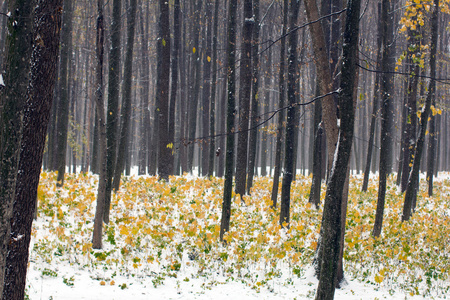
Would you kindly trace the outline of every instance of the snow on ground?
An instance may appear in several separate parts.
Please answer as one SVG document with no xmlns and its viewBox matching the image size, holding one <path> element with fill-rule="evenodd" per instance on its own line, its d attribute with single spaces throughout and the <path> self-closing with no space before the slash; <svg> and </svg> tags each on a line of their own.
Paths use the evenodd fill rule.
<svg viewBox="0 0 450 300">
<path fill-rule="evenodd" d="M 193 187 L 206 184 L 194 176 L 186 176 L 178 181 L 188 187 L 179 186 L 175 190 L 169 186 L 160 185 L 153 179 L 155 190 L 149 193 L 148 187 L 142 186 L 143 190 L 126 190 L 116 198 L 131 196 L 131 200 L 117 199 L 113 203 L 112 226 L 109 233 L 117 240 L 113 243 L 105 242 L 103 253 L 111 251 L 109 264 L 95 259 L 95 252 L 90 251 L 89 245 L 93 214 L 96 188 L 96 176 L 84 175 L 66 179 L 66 185 L 75 184 L 60 190 L 55 189 L 52 174 L 46 174 L 47 184 L 40 191 L 41 202 L 47 201 L 49 205 L 41 209 L 39 219 L 35 222 L 27 280 L 27 297 L 32 300 L 63 300 L 78 299 L 101 300 L 194 299 L 313 299 L 318 283 L 308 262 L 297 270 L 287 261 L 292 258 L 288 252 L 271 268 L 268 263 L 251 259 L 251 247 L 261 250 L 271 250 L 273 262 L 277 250 L 276 245 L 288 240 L 285 232 L 277 232 L 270 224 L 262 229 L 246 228 L 251 232 L 245 236 L 239 236 L 239 231 L 234 231 L 233 239 L 239 241 L 262 237 L 261 231 L 269 231 L 265 248 L 249 242 L 242 257 L 232 253 L 233 247 L 225 250 L 214 244 L 203 254 L 199 241 L 217 243 L 215 227 L 199 218 L 199 223 L 193 228 L 206 236 L 202 239 L 190 235 L 190 231 L 178 231 L 182 224 L 192 226 L 180 214 L 196 216 L 200 208 L 204 218 L 217 222 L 217 213 L 220 199 L 215 199 L 214 193 L 219 193 L 219 183 L 210 184 L 197 191 Z M 370 266 L 370 262 L 363 267 L 357 262 L 347 263 L 353 270 L 347 273 L 347 277 L 356 275 L 356 279 L 346 278 L 346 285 L 336 290 L 335 299 L 394 299 L 427 299 L 431 298 L 414 295 L 399 288 L 402 279 L 396 279 L 396 275 L 386 276 L 385 285 L 376 284 L 373 278 L 382 266 Z M 313 248 L 311 244 L 317 233 L 305 220 L 311 220 L 318 224 L 319 212 L 309 211 L 305 219 L 304 203 L 297 206 L 293 203 L 292 212 L 293 216 L 291 238 L 303 232 L 302 239 L 306 240 L 303 249 Z M 249 206 L 239 207 L 241 213 L 252 217 L 261 216 L 260 222 L 267 222 L 268 211 L 261 209 L 265 203 L 250 202 Z M 174 238 L 156 234 L 151 227 L 157 223 L 158 219 L 173 222 L 173 230 L 177 229 Z M 155 236 L 173 244 L 165 247 L 158 263 L 145 261 L 145 257 L 154 255 L 159 248 L 151 243 Z M 356 239 L 362 246 L 368 243 L 370 228 L 362 223 L 358 230 L 369 230 Z M 148 228 L 140 242 L 143 250 L 136 250 L 129 236 L 142 234 Z M 223 250 L 230 253 L 229 262 L 218 262 Z M 448 184 L 450 176 L 445 172 L 435 181 Z M 197 249 L 200 253 L 198 258 L 190 258 L 189 249 Z M 435 299 L 448 299 L 444 292 L 432 294 Z M 361 218 L 356 213 L 349 210 L 348 218 L 355 220 Z M 176 196 L 180 202 L 164 204 L 165 200 Z M 228 271 L 241 263 L 242 273 Z M 302 193 L 306 182 L 299 182 L 295 187 Z M 145 224 L 141 227 L 132 227 L 141 217 Z M 159 202 L 170 207 L 170 212 L 157 206 Z M 370 273 L 364 277 L 357 272 L 359 268 Z M 136 205 L 133 197 L 142 198 L 141 206 Z M 130 255 L 120 254 L 121 249 L 130 249 Z M 147 209 L 152 209 L 152 215 L 145 220 Z M 401 264 L 401 260 L 394 256 L 390 261 Z M 174 263 L 180 264 L 175 271 L 169 269 Z M 158 231 L 170 232 L 164 227 L 155 227 Z M 348 248 L 354 247 L 354 240 L 349 240 Z M 423 272 L 412 269 L 418 276 L 423 276 Z M 178 245 L 187 245 L 178 253 Z M 355 251 L 349 252 L 349 259 L 355 256 Z M 142 256 L 142 263 L 132 258 Z M 358 194 L 354 196 L 365 200 L 364 195 Z M 83 186 L 74 186 L 85 179 Z M 182 203 L 189 209 L 182 212 Z M 131 216 L 130 223 L 121 223 Z M 436 282 L 444 288 L 449 284 Z M 268 179 L 262 179 L 261 185 L 266 184 Z M 261 192 L 260 198 L 268 197 Z M 356 233 L 348 233 L 349 238 Z M 269 276 L 270 271 L 277 273 Z M 365 254 L 358 259 L 365 259 Z M 210 269 L 201 270 L 202 266 Z M 449 254 L 442 251 L 440 255 Z M 200 263 L 201 258 L 207 261 Z"/>
</svg>

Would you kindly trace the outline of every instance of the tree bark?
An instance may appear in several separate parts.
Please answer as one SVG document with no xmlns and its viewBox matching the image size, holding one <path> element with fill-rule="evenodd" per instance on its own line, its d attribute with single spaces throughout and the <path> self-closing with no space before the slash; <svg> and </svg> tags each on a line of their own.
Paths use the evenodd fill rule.
<svg viewBox="0 0 450 300">
<path fill-rule="evenodd" d="M 236 185 L 235 187 L 236 191 L 241 197 L 245 194 L 246 188 L 248 146 L 250 105 L 251 91 L 252 67 L 252 32 L 254 24 L 253 13 L 252 0 L 244 0 L 244 22 L 242 30 L 242 54 L 240 62 L 240 66 L 239 105 L 238 138 L 236 160 Z"/>
<path fill-rule="evenodd" d="M 295 133 L 295 127 L 297 123 L 296 112 L 296 106 L 298 95 L 296 78 L 298 78 L 297 71 L 297 48 L 298 38 L 297 31 L 291 31 L 295 28 L 297 21 L 300 2 L 296 0 L 290 0 L 289 17 L 289 30 L 290 32 L 288 42 L 288 89 L 287 94 L 289 107 L 287 113 L 287 120 L 285 144 L 285 154 L 284 173 L 282 183 L 280 210 L 280 226 L 289 226 L 290 218 L 290 195 L 295 163 L 294 153 Z"/>
<path fill-rule="evenodd" d="M 259 112 L 258 108 L 260 103 L 259 98 L 259 67 L 260 61 L 259 57 L 260 29 L 260 19 L 259 14 L 260 0 L 253 0 L 253 8 L 254 24 L 252 39 L 252 69 L 253 67 L 252 76 L 252 87 L 251 110 L 251 128 L 249 140 L 248 174 L 247 181 L 247 193 L 250 194 L 251 188 L 253 185 L 253 180 L 256 170 L 255 171 L 257 148 L 258 128 L 259 118 L 258 114 Z"/>
<path fill-rule="evenodd" d="M 347 176 L 347 172 L 352 144 L 354 127 L 354 114 L 356 100 L 354 91 L 357 80 L 357 70 L 359 30 L 360 0 L 349 0 L 348 2 L 343 47 L 342 73 L 341 90 L 339 94 L 339 99 L 341 126 L 339 132 L 339 141 L 335 160 L 333 162 L 333 167 L 330 173 L 325 200 L 323 220 L 323 251 L 319 283 L 316 295 L 316 299 L 333 299 L 335 290 L 339 257 L 340 253 L 341 227 L 346 217 L 342 213 L 343 192 Z"/>
<path fill-rule="evenodd" d="M 11 219 L 14 201 L 22 136 L 24 106 L 27 93 L 27 88 L 29 81 L 30 61 L 32 49 L 33 15 L 34 1 L 17 0 L 9 2 L 8 11 L 12 13 L 8 19 L 8 29 L 9 33 L 6 37 L 4 86 L 0 87 L 0 104 L 1 108 L 0 123 L 0 207 L 0 296 L 3 291 L 6 258 L 9 244 L 11 240 L 10 234 L 11 230 Z"/>
<path fill-rule="evenodd" d="M 381 69 L 382 73 L 381 78 L 381 88 L 380 92 L 382 99 L 382 103 L 381 112 L 382 116 L 381 121 L 381 142 L 379 172 L 379 184 L 377 206 L 373 232 L 373 236 L 378 237 L 381 233 L 383 218 L 385 200 L 387 175 L 391 172 L 392 167 L 391 163 L 392 159 L 392 146 L 393 102 L 393 83 L 392 68 L 393 42 L 393 24 L 394 20 L 393 11 L 393 5 L 390 0 L 382 0 L 382 17 L 381 21 L 382 25 L 382 49 Z"/>
<path fill-rule="evenodd" d="M 281 158 L 282 146 L 283 124 L 285 120 L 284 108 L 285 88 L 285 51 L 286 35 L 288 23 L 288 0 L 283 0 L 283 23 L 282 36 L 280 48 L 280 56 L 279 79 L 279 109 L 281 109 L 278 115 L 278 120 L 276 141 L 275 160 L 275 168 L 274 172 L 271 198 L 272 202 L 272 207 L 276 208 L 277 204 L 278 193 L 279 185 L 279 179 L 281 172 Z"/>
<path fill-rule="evenodd" d="M 236 39 L 236 26 L 237 4 L 237 0 L 229 0 L 228 32 L 227 49 L 228 56 L 227 79 L 227 83 L 228 87 L 227 92 L 227 113 L 226 128 L 227 132 L 226 143 L 225 172 L 224 192 L 222 208 L 220 234 L 220 241 L 224 242 L 224 234 L 229 231 L 231 212 L 231 203 L 234 162 L 234 154 L 235 138 L 234 134 L 235 108 L 235 82 L 236 76 L 235 71 Z"/>
<path fill-rule="evenodd" d="M 94 221 L 93 237 L 92 241 L 94 249 L 102 249 L 102 239 L 103 217 L 105 203 L 106 183 L 107 179 L 106 174 L 107 139 L 105 113 L 103 90 L 103 70 L 104 48 L 104 27 L 103 4 L 103 0 L 98 0 L 97 5 L 97 19 L 96 42 L 96 56 L 97 60 L 96 73 L 96 88 L 95 99 L 97 119 L 98 135 L 98 160 L 99 182 L 97 192 L 97 200 Z"/>
<path fill-rule="evenodd" d="M 72 50 L 72 30 L 73 8 L 73 2 L 70 0 L 66 0 L 64 4 L 63 21 L 61 37 L 61 48 L 60 71 L 60 95 L 57 114 L 57 122 L 56 126 L 57 134 L 57 152 L 56 150 L 58 176 L 57 177 L 57 186 L 63 186 L 64 182 L 64 177 L 66 165 L 66 155 L 67 143 L 70 99 L 69 96 L 69 62 Z"/>
<path fill-rule="evenodd" d="M 41 169 L 48 125 L 53 98 L 56 79 L 60 30 L 61 24 L 62 0 L 55 0 L 49 1 L 39 0 L 36 6 L 34 22 L 34 41 L 31 64 L 31 75 L 24 112 L 24 125 L 17 180 L 11 225 L 10 243 L 6 260 L 6 272 L 2 300 L 20 300 L 24 297 L 32 224 L 37 202 L 37 192 Z"/>
<path fill-rule="evenodd" d="M 132 97 L 131 93 L 132 87 L 133 61 L 134 40 L 135 34 L 136 13 L 137 9 L 137 0 L 131 0 L 127 18 L 127 45 L 124 69 L 124 78 L 121 117 L 121 128 L 118 154 L 115 169 L 113 185 L 115 191 L 119 190 L 121 175 L 125 165 L 125 160 L 130 150 L 128 146 L 129 142 L 130 131 L 131 107 Z"/>
<path fill-rule="evenodd" d="M 116 146 L 117 148 L 117 131 L 119 119 L 118 116 L 119 94 L 120 86 L 120 68 L 121 46 L 121 0 L 114 0 L 113 3 L 112 22 L 110 27 L 111 37 L 111 45 L 109 57 L 108 93 L 107 113 L 106 120 L 107 148 L 106 165 L 107 174 L 103 219 L 105 223 L 109 223 L 110 204 L 111 200 L 112 183 L 117 155 Z"/>
</svg>

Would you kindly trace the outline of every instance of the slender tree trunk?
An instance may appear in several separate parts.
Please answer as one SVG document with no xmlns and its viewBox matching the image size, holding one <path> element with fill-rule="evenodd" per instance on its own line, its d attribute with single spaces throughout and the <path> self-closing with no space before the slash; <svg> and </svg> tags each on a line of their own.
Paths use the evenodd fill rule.
<svg viewBox="0 0 450 300">
<path fill-rule="evenodd" d="M 323 124 L 319 123 L 316 133 L 314 141 L 313 158 L 313 177 L 312 181 L 310 194 L 309 198 L 309 202 L 315 205 L 316 209 L 318 209 L 320 204 L 320 197 L 321 185 L 322 177 L 321 179 L 322 161 L 322 146 L 323 130 L 322 125 Z"/>
<path fill-rule="evenodd" d="M 109 217 L 112 186 L 112 180 L 114 173 L 115 163 L 117 156 L 116 146 L 117 142 L 118 113 L 120 82 L 120 72 L 121 40 L 121 0 L 113 0 L 113 7 L 111 29 L 111 45 L 109 57 L 108 93 L 108 98 L 106 122 L 107 144 L 106 166 L 107 174 L 104 211 L 103 216 L 104 223 L 109 223 Z"/>
<path fill-rule="evenodd" d="M 201 17 L 203 0 L 197 0 L 194 6 L 194 31 L 193 33 L 194 37 L 193 44 L 193 48 L 189 50 L 193 52 L 192 56 L 193 64 L 191 76 L 191 89 L 189 93 L 189 104 L 188 106 L 189 110 L 188 114 L 189 118 L 188 133 L 189 141 L 190 143 L 188 149 L 188 169 L 191 173 L 193 169 L 194 154 L 194 150 L 195 142 L 194 144 L 195 135 L 197 128 L 198 102 L 200 86 L 201 75 L 200 62 L 200 35 Z"/>
<path fill-rule="evenodd" d="M 360 0 L 349 0 L 347 8 L 346 22 L 344 34 L 343 51 L 341 90 L 339 94 L 339 99 L 341 126 L 339 132 L 339 141 L 335 160 L 333 163 L 333 168 L 330 173 L 325 200 L 323 220 L 323 251 L 319 283 L 316 295 L 316 299 L 333 299 L 334 295 L 338 269 L 338 264 L 340 252 L 341 227 L 346 214 L 342 215 L 343 192 L 347 178 L 347 173 L 353 139 L 355 108 L 355 85 L 357 81 L 357 70 L 359 30 Z"/>
<path fill-rule="evenodd" d="M 63 23 L 61 37 L 61 49 L 60 72 L 60 95 L 58 107 L 56 128 L 57 132 L 57 152 L 56 150 L 58 176 L 57 177 L 57 186 L 63 186 L 64 182 L 64 177 L 66 165 L 66 154 L 67 144 L 69 113 L 69 106 L 70 102 L 69 95 L 69 75 L 68 71 L 69 67 L 69 62 L 72 50 L 72 30 L 73 8 L 73 2 L 69 0 L 64 1 Z"/>
<path fill-rule="evenodd" d="M 251 91 L 252 67 L 252 32 L 254 23 L 253 14 L 252 0 L 244 0 L 244 22 L 242 30 L 242 51 L 243 51 L 240 62 L 239 104 L 238 139 L 236 159 L 236 194 L 240 194 L 241 198 L 245 194 L 247 171 L 248 146 L 250 105 Z"/>
<path fill-rule="evenodd" d="M 113 185 L 115 191 L 119 190 L 121 174 L 124 169 L 125 161 L 129 151 L 131 150 L 128 146 L 130 134 L 130 128 L 129 130 L 131 116 L 132 86 L 133 62 L 133 55 L 135 31 L 135 25 L 137 6 L 137 0 L 130 0 L 130 6 L 127 17 L 127 45 L 124 69 L 124 78 L 122 102 L 121 119 L 122 123 L 119 143 L 119 149 L 115 169 Z"/>
<path fill-rule="evenodd" d="M 282 36 L 280 48 L 280 57 L 279 80 L 279 109 L 280 109 L 278 121 L 276 142 L 275 159 L 275 166 L 271 199 L 272 201 L 272 206 L 275 208 L 277 205 L 277 200 L 279 185 L 279 179 L 281 172 L 281 156 L 282 146 L 283 124 L 285 117 L 284 111 L 285 85 L 285 46 L 286 40 L 285 38 L 287 30 L 288 14 L 288 0 L 283 0 L 283 23 Z"/>
<path fill-rule="evenodd" d="M 295 137 L 295 127 L 297 123 L 296 112 L 296 106 L 298 95 L 296 78 L 298 78 L 297 73 L 297 47 L 298 39 L 297 30 L 289 33 L 288 48 L 288 91 L 287 91 L 289 107 L 287 113 L 287 120 L 285 146 L 285 167 L 282 184 L 280 211 L 280 225 L 284 227 L 290 223 L 290 200 L 291 184 L 293 179 L 295 155 L 294 149 Z M 296 26 L 300 2 L 296 0 L 290 0 L 289 19 L 289 25 L 290 31 Z"/>
<path fill-rule="evenodd" d="M 158 107 L 159 121 L 159 145 L 158 170 L 159 178 L 169 182 L 169 175 L 173 173 L 171 162 L 173 159 L 172 148 L 169 144 L 168 128 L 169 122 L 169 100 L 170 62 L 170 18 L 169 3 L 165 0 L 160 0 L 159 38 L 157 43 L 160 43 L 160 56 L 158 60 L 161 61 L 161 69 L 158 73 L 159 78 L 159 103 Z"/>
<path fill-rule="evenodd" d="M 402 216 L 402 221 L 407 221 L 410 219 L 412 212 L 415 208 L 415 201 L 417 194 L 419 179 L 419 171 L 422 154 L 423 153 L 425 137 L 427 128 L 428 118 L 430 114 L 431 105 L 435 97 L 436 89 L 436 82 L 434 79 L 436 75 L 436 58 L 438 34 L 439 0 L 434 0 L 434 7 L 431 20 L 431 30 L 430 65 L 430 78 L 426 100 L 421 114 L 419 134 L 414 153 L 414 159 L 412 169 L 409 177 L 405 195 L 405 198 Z"/>
<path fill-rule="evenodd" d="M 169 165 L 168 167 L 171 174 L 174 174 L 174 151 L 175 125 L 176 121 L 175 118 L 176 104 L 178 84 L 178 62 L 179 52 L 181 41 L 181 7 L 180 0 L 175 0 L 174 4 L 173 21 L 174 30 L 173 37 L 173 44 L 171 68 L 171 90 L 169 108 L 168 140 L 169 144 L 173 146 L 170 148 L 173 154 L 169 156 Z"/>
<path fill-rule="evenodd" d="M 259 70 L 260 58 L 259 60 L 260 25 L 259 8 L 260 4 L 260 0 L 253 0 L 253 13 L 255 25 L 253 29 L 252 42 L 252 65 L 253 69 L 252 80 L 251 120 L 249 146 L 248 170 L 247 187 L 247 193 L 250 194 L 251 188 L 253 185 L 253 179 L 255 172 L 257 148 L 258 128 L 259 118 L 258 114 L 259 114 L 258 108 L 260 103 L 259 98 Z"/>
<path fill-rule="evenodd" d="M 98 158 L 99 162 L 98 166 L 99 176 L 99 181 L 97 193 L 97 199 L 93 233 L 92 246 L 95 249 L 102 249 L 102 239 L 103 217 L 105 203 L 106 183 L 107 179 L 106 174 L 107 139 L 106 128 L 105 112 L 103 92 L 103 70 L 104 48 L 104 27 L 103 4 L 103 0 L 98 0 L 97 5 L 97 19 L 96 42 L 96 56 L 97 60 L 96 73 L 96 88 L 95 99 L 97 119 L 98 135 Z"/>
<path fill-rule="evenodd" d="M 215 108 L 216 102 L 217 71 L 217 49 L 218 41 L 217 37 L 218 33 L 218 23 L 219 13 L 218 15 L 220 1 L 216 0 L 214 6 L 213 28 L 212 45 L 212 70 L 211 89 L 210 94 L 211 98 L 210 107 L 209 134 L 211 137 L 210 141 L 209 150 L 208 175 L 213 177 L 214 171 L 214 158 L 216 150 L 215 147 L 215 124 L 216 120 L 215 116 L 216 112 Z"/>
<path fill-rule="evenodd" d="M 18 173 L 20 149 L 22 139 L 23 119 L 24 106 L 27 93 L 27 88 L 29 81 L 30 61 L 32 49 L 33 15 L 34 1 L 15 0 L 17 1 L 9 1 L 8 11 L 12 13 L 8 19 L 8 29 L 9 33 L 6 37 L 4 86 L 0 86 L 0 104 L 1 108 L 0 115 L 0 204 L 0 295 L 2 295 L 4 282 L 5 268 L 8 246 L 12 240 L 10 236 L 11 228 L 11 219 L 15 194 Z"/>
<path fill-rule="evenodd" d="M 381 35 L 383 48 L 382 49 L 381 69 L 382 73 L 381 78 L 381 87 L 380 92 L 382 100 L 381 114 L 382 112 L 380 161 L 379 168 L 379 183 L 377 207 L 373 232 L 374 237 L 378 237 L 381 233 L 383 219 L 385 200 L 387 176 L 391 171 L 392 151 L 392 139 L 393 129 L 392 131 L 393 115 L 392 111 L 393 109 L 393 88 L 392 63 L 393 48 L 393 24 L 394 20 L 393 11 L 393 5 L 390 0 L 382 0 L 382 17 L 381 21 L 382 31 Z"/>
<path fill-rule="evenodd" d="M 236 76 L 235 71 L 236 39 L 237 0 L 229 0 L 228 32 L 227 49 L 228 56 L 227 79 L 227 114 L 226 129 L 227 133 L 226 142 L 225 180 L 224 185 L 224 192 L 222 208 L 220 234 L 220 241 L 224 242 L 224 234 L 229 231 L 231 212 L 231 203 L 234 161 L 234 154 L 235 138 L 234 134 L 235 108 L 235 82 Z"/>
<path fill-rule="evenodd" d="M 25 107 L 23 136 L 18 169 L 17 182 L 15 190 L 15 198 L 11 223 L 11 234 L 6 264 L 6 270 L 2 300 L 22 300 L 24 297 L 29 251 L 33 218 L 36 207 L 37 192 L 47 131 L 52 103 L 57 70 L 59 39 L 61 24 L 62 0 L 45 1 L 39 0 L 35 10 L 34 37 L 36 42 L 33 47 L 31 70 L 31 79 L 29 84 Z"/>
</svg>

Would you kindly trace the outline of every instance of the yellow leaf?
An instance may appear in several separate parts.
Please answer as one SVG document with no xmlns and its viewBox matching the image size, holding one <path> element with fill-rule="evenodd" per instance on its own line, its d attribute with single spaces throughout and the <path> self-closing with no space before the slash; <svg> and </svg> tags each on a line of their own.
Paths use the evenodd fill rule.
<svg viewBox="0 0 450 300">
<path fill-rule="evenodd" d="M 169 145 L 168 143 L 166 147 L 172 149 L 173 147 L 173 143 L 169 143 Z"/>
<path fill-rule="evenodd" d="M 384 280 L 384 276 L 382 275 L 377 274 L 376 276 L 375 274 L 375 282 L 379 284 Z"/>
<path fill-rule="evenodd" d="M 166 43 L 165 39 L 162 39 L 162 44 L 165 48 L 166 45 Z"/>
<path fill-rule="evenodd" d="M 193 47 L 193 50 L 192 50 L 194 54 L 196 53 L 196 49 L 197 48 Z"/>
<path fill-rule="evenodd" d="M 106 284 L 106 282 L 105 281 L 101 281 L 100 284 L 100 285 L 105 286 Z"/>
<path fill-rule="evenodd" d="M 115 281 L 113 279 L 110 283 L 111 286 L 115 285 Z"/>
<path fill-rule="evenodd" d="M 211 57 L 209 56 L 207 56 L 207 61 L 210 62 L 211 62 Z"/>
</svg>

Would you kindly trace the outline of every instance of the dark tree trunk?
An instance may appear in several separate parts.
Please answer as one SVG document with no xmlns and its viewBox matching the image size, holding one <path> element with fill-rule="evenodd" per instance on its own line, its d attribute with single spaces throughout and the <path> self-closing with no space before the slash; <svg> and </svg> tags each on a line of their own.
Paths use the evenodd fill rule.
<svg viewBox="0 0 450 300">
<path fill-rule="evenodd" d="M 70 0 L 66 0 L 64 4 L 63 21 L 61 37 L 61 49 L 60 72 L 60 89 L 56 128 L 57 132 L 57 152 L 56 150 L 58 176 L 57 177 L 57 186 L 63 186 L 64 182 L 64 177 L 66 165 L 66 155 L 67 143 L 70 99 L 69 98 L 69 61 L 72 50 L 72 30 L 73 8 L 73 2 Z"/>
<path fill-rule="evenodd" d="M 11 227 L 11 236 L 6 263 L 5 279 L 2 300 L 23 300 L 24 296 L 33 217 L 36 209 L 37 192 L 47 131 L 54 92 L 54 87 L 56 80 L 59 40 L 61 24 L 62 0 L 45 1 L 39 0 L 35 10 L 34 37 L 36 42 L 33 46 L 31 69 L 31 79 L 28 88 L 28 93 L 24 111 L 24 125 L 17 180 Z"/>
<path fill-rule="evenodd" d="M 117 156 L 116 146 L 117 142 L 118 113 L 120 82 L 120 68 L 121 46 L 121 0 L 114 0 L 113 4 L 112 21 L 110 29 L 111 35 L 111 45 L 109 57 L 108 93 L 108 98 L 106 122 L 107 144 L 107 149 L 106 166 L 107 174 L 104 211 L 103 216 L 104 223 L 109 223 L 109 217 L 112 186 L 112 180 L 114 173 L 115 163 Z"/>
<path fill-rule="evenodd" d="M 172 147 L 169 144 L 168 128 L 169 104 L 170 60 L 170 18 L 169 3 L 165 0 L 160 0 L 159 38 L 157 43 L 160 43 L 160 55 L 158 59 L 161 63 L 161 69 L 158 73 L 159 78 L 158 83 L 160 85 L 159 90 L 159 104 L 157 109 L 159 116 L 159 145 L 158 170 L 159 178 L 169 182 L 169 176 L 173 171 L 171 168 L 171 161 L 173 161 Z"/>
<path fill-rule="evenodd" d="M 10 236 L 11 228 L 11 219 L 16 187 L 16 181 L 18 174 L 18 168 L 23 125 L 22 121 L 27 90 L 29 81 L 30 61 L 32 49 L 33 15 L 34 1 L 15 0 L 17 1 L 9 1 L 8 11 L 12 13 L 8 19 L 8 34 L 6 39 L 5 60 L 4 86 L 0 86 L 0 105 L 1 109 L 0 122 L 0 197 L 0 296 L 3 291 L 6 258 L 9 244 L 11 240 Z"/>
<path fill-rule="evenodd" d="M 244 22 L 242 30 L 242 54 L 240 62 L 240 66 L 239 105 L 238 138 L 236 160 L 236 183 L 235 190 L 241 197 L 245 194 L 246 188 L 248 146 L 250 105 L 252 68 L 252 31 L 254 23 L 253 14 L 252 0 L 244 0 Z"/>
<path fill-rule="evenodd" d="M 217 37 L 218 33 L 218 23 L 219 13 L 218 15 L 220 1 L 216 0 L 214 8 L 213 26 L 212 47 L 212 70 L 211 89 L 210 94 L 211 98 L 210 105 L 209 135 L 211 136 L 209 148 L 208 176 L 213 176 L 214 172 L 214 158 L 216 153 L 215 144 L 215 123 L 216 119 L 215 117 L 216 109 L 215 111 L 216 99 L 217 73 L 217 49 L 218 41 Z"/>
<path fill-rule="evenodd" d="M 339 139 L 335 161 L 333 163 L 333 169 L 331 170 L 326 193 L 323 217 L 323 251 L 319 283 L 316 295 L 316 299 L 333 299 L 334 295 L 338 269 L 338 264 L 340 252 L 341 227 L 346 217 L 342 213 L 343 192 L 347 175 L 348 166 L 352 144 L 354 127 L 354 112 L 356 100 L 354 91 L 357 80 L 357 71 L 359 30 L 360 0 L 349 0 L 347 8 L 346 22 L 344 34 L 343 48 L 342 73 L 341 90 L 339 94 L 339 101 L 341 125 L 339 132 Z"/>
<path fill-rule="evenodd" d="M 415 49 L 414 45 L 420 44 L 419 31 L 413 30 L 415 31 L 409 30 L 409 38 L 413 51 L 408 46 L 407 55 L 407 59 L 411 64 L 409 68 L 409 72 L 418 76 L 408 77 L 408 87 L 406 93 L 406 114 L 404 138 L 402 141 L 403 154 L 402 161 L 402 174 L 400 186 L 403 193 L 406 189 L 413 159 L 414 147 L 414 141 L 416 140 L 417 122 L 417 100 L 419 80 L 420 70 L 419 64 L 413 60 L 413 55 L 415 56 L 419 54 L 419 49 Z"/>
<path fill-rule="evenodd" d="M 392 136 L 393 132 L 392 128 L 393 122 L 393 78 L 392 74 L 393 36 L 394 21 L 393 4 L 390 0 L 382 0 L 382 17 L 381 22 L 382 29 L 381 33 L 382 47 L 381 72 L 382 70 L 380 92 L 382 101 L 381 112 L 381 146 L 380 153 L 379 176 L 379 184 L 377 206 L 373 234 L 376 237 L 380 236 L 382 227 L 385 201 L 387 175 L 391 172 L 392 166 Z"/>
<path fill-rule="evenodd" d="M 321 180 L 322 181 L 321 175 L 322 167 L 322 146 L 323 130 L 322 125 L 323 124 L 319 123 L 314 140 L 313 159 L 313 177 L 312 181 L 310 194 L 309 198 L 309 202 L 315 205 L 316 209 L 318 209 L 320 204 Z M 318 106 L 320 105 L 315 105 Z"/>
<path fill-rule="evenodd" d="M 210 153 L 209 148 L 210 144 L 209 139 L 206 139 L 210 132 L 209 126 L 210 124 L 210 103 L 211 91 L 210 87 L 211 83 L 211 58 L 212 52 L 211 48 L 212 40 L 212 17 L 213 5 L 211 0 L 207 0 L 205 4 L 206 17 L 204 23 L 205 25 L 203 31 L 203 55 L 202 62 L 203 60 L 202 99 L 201 118 L 202 122 L 201 131 L 201 136 L 204 138 L 201 142 L 201 146 L 199 150 L 199 169 L 201 166 L 201 175 L 205 177 L 208 173 L 209 167 L 209 155 Z"/>
<path fill-rule="evenodd" d="M 256 163 L 257 145 L 259 114 L 258 108 L 260 103 L 259 98 L 259 66 L 260 62 L 259 55 L 260 29 L 259 6 L 260 0 L 253 0 L 253 13 L 255 25 L 253 29 L 252 42 L 252 68 L 253 66 L 252 82 L 251 115 L 251 127 L 249 142 L 248 174 L 247 181 L 247 192 L 249 195 L 253 184 L 253 178 L 256 171 L 255 169 Z"/>
<path fill-rule="evenodd" d="M 137 4 L 137 0 L 130 0 L 130 8 L 128 9 L 127 22 L 127 44 L 124 68 L 124 78 L 121 117 L 121 128 L 118 154 L 115 169 L 113 187 L 115 191 L 119 190 L 121 175 L 125 165 L 125 160 L 128 155 L 128 152 L 131 150 L 128 145 L 129 144 L 130 130 L 131 110 L 132 94 L 131 96 L 132 88 L 133 60 L 133 55 L 135 31 Z"/>
<path fill-rule="evenodd" d="M 419 171 L 422 154 L 423 153 L 425 137 L 427 128 L 428 118 L 430 114 L 431 105 L 435 97 L 436 89 L 436 82 L 434 79 L 436 75 L 436 59 L 438 32 L 439 0 L 434 0 L 434 7 L 432 15 L 431 24 L 430 67 L 430 80 L 428 88 L 428 92 L 424 107 L 421 114 L 419 134 L 414 153 L 414 159 L 412 169 L 409 177 L 405 195 L 405 198 L 402 216 L 402 221 L 407 221 L 410 219 L 412 212 L 415 208 L 415 201 L 417 194 L 419 179 Z"/>
<path fill-rule="evenodd" d="M 180 0 L 175 0 L 174 4 L 173 21 L 174 32 L 173 35 L 173 48 L 172 52 L 171 73 L 171 90 L 169 108 L 168 138 L 169 143 L 173 147 L 169 147 L 173 153 L 169 157 L 169 164 L 168 168 L 171 173 L 172 174 L 176 173 L 174 167 L 174 155 L 173 155 L 175 147 L 174 148 L 175 136 L 175 127 L 176 119 L 175 121 L 176 104 L 178 84 L 178 62 L 179 52 L 181 41 L 181 7 Z"/>
<path fill-rule="evenodd" d="M 276 141 L 275 160 L 275 166 L 271 198 L 272 202 L 272 206 L 275 208 L 277 206 L 277 202 L 279 185 L 279 178 L 281 174 L 281 158 L 282 146 L 283 124 L 285 120 L 284 108 L 285 88 L 285 51 L 286 53 L 285 46 L 286 40 L 285 38 L 287 30 L 288 23 L 288 0 L 283 0 L 283 23 L 282 36 L 280 48 L 280 56 L 279 79 L 279 109 L 282 109 L 278 114 L 278 120 Z"/>
<path fill-rule="evenodd" d="M 295 163 L 295 154 L 294 150 L 295 138 L 295 127 L 298 122 L 296 120 L 296 106 L 298 95 L 296 78 L 298 78 L 297 73 L 297 39 L 298 41 L 297 32 L 291 30 L 296 27 L 300 2 L 296 0 L 290 0 L 289 19 L 289 26 L 290 30 L 288 45 L 288 89 L 287 94 L 289 107 L 287 113 L 287 120 L 285 144 L 285 155 L 284 172 L 282 184 L 280 211 L 280 226 L 289 226 L 290 218 L 290 195 Z"/>
<path fill-rule="evenodd" d="M 99 164 L 97 164 L 99 173 L 99 181 L 97 193 L 97 200 L 94 221 L 94 225 L 92 243 L 93 243 L 92 247 L 95 249 L 102 249 L 102 238 L 103 216 L 105 203 L 106 183 L 107 179 L 106 175 L 107 137 L 106 131 L 105 112 L 103 92 L 103 70 L 104 48 L 104 27 L 103 4 L 103 0 L 98 0 L 97 5 L 97 19 L 96 42 L 96 56 L 97 60 L 96 73 L 96 86 L 95 101 L 96 107 L 98 134 L 98 156 Z"/>
<path fill-rule="evenodd" d="M 227 134 L 226 141 L 225 173 L 224 192 L 222 208 L 220 234 L 220 241 L 224 242 L 224 234 L 229 231 L 231 212 L 232 185 L 233 181 L 234 155 L 235 138 L 234 134 L 235 108 L 235 82 L 236 76 L 235 71 L 236 39 L 237 0 L 229 0 L 228 32 L 227 49 L 228 56 L 227 79 L 227 83 L 228 87 L 227 92 L 227 113 L 226 130 Z"/>
</svg>

